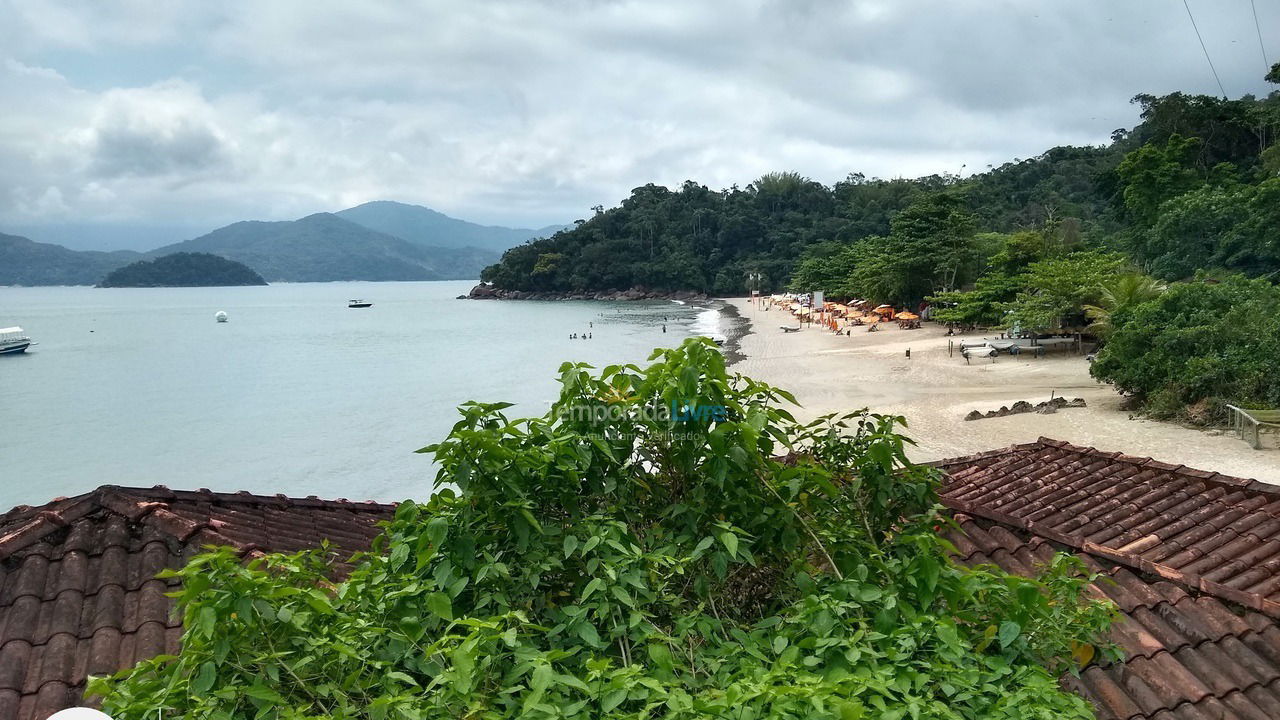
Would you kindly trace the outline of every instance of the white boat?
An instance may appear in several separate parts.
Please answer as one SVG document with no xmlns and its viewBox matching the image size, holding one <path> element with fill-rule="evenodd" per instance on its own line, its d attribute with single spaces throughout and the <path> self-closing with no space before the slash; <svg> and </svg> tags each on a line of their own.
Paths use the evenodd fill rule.
<svg viewBox="0 0 1280 720">
<path fill-rule="evenodd" d="M 7 328 L 0 328 L 0 355 L 5 354 L 15 354 L 24 352 L 31 346 L 35 344 L 29 337 L 25 336 L 23 329 L 16 326 Z"/>
<path fill-rule="evenodd" d="M 219 311 L 215 313 L 215 321 L 218 323 L 226 323 L 228 320 L 228 314 L 224 311 Z"/>
<path fill-rule="evenodd" d="M 363 300 L 358 299 L 349 300 L 348 307 L 351 308 L 366 308 L 371 307 L 373 303 Z"/>
</svg>

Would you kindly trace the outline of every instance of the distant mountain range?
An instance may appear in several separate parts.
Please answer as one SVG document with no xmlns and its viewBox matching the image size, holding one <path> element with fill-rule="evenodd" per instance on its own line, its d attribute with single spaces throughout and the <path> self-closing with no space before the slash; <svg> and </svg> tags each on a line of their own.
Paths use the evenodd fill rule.
<svg viewBox="0 0 1280 720">
<path fill-rule="evenodd" d="M 156 257 L 175 252 L 199 252 L 219 255 L 247 265 L 269 281 L 303 282 L 349 280 L 387 281 L 461 279 L 477 278 L 482 268 L 498 259 L 500 252 L 474 248 L 425 246 L 367 228 L 329 213 L 319 213 L 293 221 L 267 222 L 238 222 L 194 239 L 157 249 L 147 254 Z"/>
<path fill-rule="evenodd" d="M 352 280 L 440 280 L 477 278 L 482 268 L 497 261 L 502 251 L 536 237 L 551 235 L 563 225 L 531 230 L 479 225 L 455 219 L 424 207 L 386 201 L 369 203 L 336 213 L 318 213 L 294 221 L 236 222 L 202 236 L 143 253 L 128 251 L 74 251 L 58 245 L 36 242 L 21 236 L 0 234 L 0 285 L 89 285 L 99 283 L 109 272 L 136 261 L 182 252 L 210 253 L 245 264 L 269 281 L 300 282 Z"/>
<path fill-rule="evenodd" d="M 424 246 L 453 247 L 472 247 L 494 251 L 499 253 L 533 238 L 547 237 L 569 226 L 555 225 L 532 230 L 480 225 L 456 219 L 425 207 L 389 201 L 374 201 L 334 213 L 340 217 L 368 228 Z"/>
</svg>

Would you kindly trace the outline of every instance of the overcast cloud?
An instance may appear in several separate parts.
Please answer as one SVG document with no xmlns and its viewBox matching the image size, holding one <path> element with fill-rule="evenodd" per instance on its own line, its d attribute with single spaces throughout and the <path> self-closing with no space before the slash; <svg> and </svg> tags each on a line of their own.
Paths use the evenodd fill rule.
<svg viewBox="0 0 1280 720">
<path fill-rule="evenodd" d="M 529 227 L 571 221 L 596 204 L 613 205 L 646 181 L 673 185 L 692 178 L 715 188 L 746 184 L 765 171 L 792 170 L 829 184 L 853 172 L 886 177 L 978 170 L 1062 144 L 1096 144 L 1137 119 L 1129 98 L 1140 92 L 1219 92 L 1180 0 L 1000 1 L 882 1 L 778 0 L 767 2 L 549 0 L 440 2 L 42 2 L 0 1 L 0 229 L 69 226 L 211 228 L 240 219 L 288 219 L 381 198 L 417 203 L 472 221 Z M 1227 94 L 1266 93 L 1265 70 L 1249 0 L 1190 0 Z M 1255 0 L 1271 62 L 1280 59 L 1280 0 Z"/>
</svg>

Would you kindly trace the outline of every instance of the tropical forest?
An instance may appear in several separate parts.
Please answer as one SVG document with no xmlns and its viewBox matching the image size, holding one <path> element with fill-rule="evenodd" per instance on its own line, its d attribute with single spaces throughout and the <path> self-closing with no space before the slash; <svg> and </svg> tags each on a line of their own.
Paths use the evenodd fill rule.
<svg viewBox="0 0 1280 720">
<path fill-rule="evenodd" d="M 1092 371 L 1155 416 L 1202 422 L 1223 420 L 1223 404 L 1280 406 L 1280 225 L 1280 89 L 1263 97 L 1224 98 L 1180 93 L 1135 96 L 1141 120 L 1133 129 L 1117 129 L 1106 146 L 1056 148 L 971 175 L 947 174 L 911 179 L 882 179 L 853 174 L 829 187 L 791 172 L 768 173 L 745 186 L 715 191 L 690 180 L 677 189 L 645 184 L 614 209 L 595 208 L 594 215 L 557 234 L 511 249 L 481 277 L 498 288 L 559 293 L 636 287 L 740 296 L 751 291 L 824 291 L 825 297 L 931 307 L 934 319 L 961 327 L 998 328 L 1031 333 L 1086 332 L 1102 342 Z M 1280 63 L 1266 78 L 1280 85 Z"/>
</svg>

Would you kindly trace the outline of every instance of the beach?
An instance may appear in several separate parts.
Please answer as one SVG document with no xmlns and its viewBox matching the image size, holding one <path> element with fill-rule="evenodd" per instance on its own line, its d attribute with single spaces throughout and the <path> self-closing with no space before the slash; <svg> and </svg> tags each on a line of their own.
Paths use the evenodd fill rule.
<svg viewBox="0 0 1280 720">
<path fill-rule="evenodd" d="M 962 456 L 1031 441 L 1044 437 L 1280 485 L 1280 452 L 1271 445 L 1258 451 L 1234 435 L 1145 419 L 1121 408 L 1122 397 L 1110 387 L 1091 379 L 1085 357 L 1070 351 L 1040 357 L 999 355 L 996 360 L 973 358 L 968 365 L 958 352 L 948 357 L 948 341 L 997 336 L 975 332 L 949 339 L 944 328 L 930 322 L 915 330 L 902 330 L 894 323 L 881 323 L 878 333 L 855 327 L 849 336 L 835 334 L 816 325 L 786 334 L 778 326 L 795 324 L 794 318 L 779 307 L 763 312 L 744 298 L 727 300 L 744 320 L 745 332 L 737 341 L 739 357 L 731 369 L 793 392 L 802 407 L 796 414 L 803 419 L 862 408 L 904 416 L 909 424 L 906 434 L 916 443 L 909 455 L 918 462 Z M 1085 399 L 1086 408 L 1063 408 L 1052 414 L 1029 413 L 967 421 L 963 418 L 974 409 L 984 413 L 1025 400 L 1034 405 L 1052 395 Z"/>
</svg>

